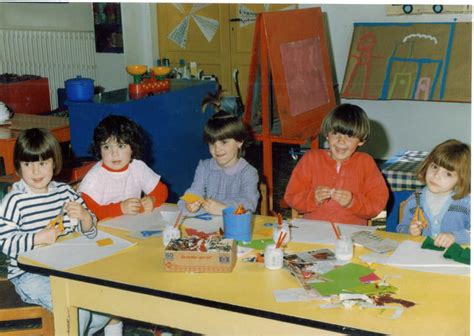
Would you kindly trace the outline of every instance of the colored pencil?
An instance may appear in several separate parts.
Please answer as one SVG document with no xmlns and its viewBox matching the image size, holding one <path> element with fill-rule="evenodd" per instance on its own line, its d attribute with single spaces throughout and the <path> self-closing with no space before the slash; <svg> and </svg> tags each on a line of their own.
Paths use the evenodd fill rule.
<svg viewBox="0 0 474 336">
<path fill-rule="evenodd" d="M 279 249 L 282 244 L 285 238 L 286 238 L 287 232 L 285 232 L 281 231 L 275 247 Z"/>
<path fill-rule="evenodd" d="M 336 223 L 330 222 L 335 233 L 337 239 L 339 240 L 341 238 L 341 234 L 339 228 L 334 224 Z"/>
<path fill-rule="evenodd" d="M 277 213 L 277 220 L 278 226 L 281 226 L 283 223 L 282 215 L 279 213 Z"/>
<path fill-rule="evenodd" d="M 182 212 L 181 210 L 178 214 L 178 215 L 174 224 L 173 227 L 176 228 L 180 225 L 179 224 L 182 214 Z"/>
</svg>

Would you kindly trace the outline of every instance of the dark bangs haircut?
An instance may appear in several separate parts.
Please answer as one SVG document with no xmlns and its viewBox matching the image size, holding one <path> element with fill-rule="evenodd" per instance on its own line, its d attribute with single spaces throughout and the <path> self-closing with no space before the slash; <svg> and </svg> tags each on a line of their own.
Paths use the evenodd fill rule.
<svg viewBox="0 0 474 336">
<path fill-rule="evenodd" d="M 327 137 L 329 133 L 338 133 L 357 138 L 362 142 L 367 142 L 370 132 L 370 121 L 365 111 L 357 105 L 349 104 L 341 104 L 326 116 L 321 126 L 321 131 L 324 136 Z"/>
<path fill-rule="evenodd" d="M 417 174 L 420 181 L 426 184 L 426 173 L 431 163 L 433 163 L 447 170 L 458 174 L 458 181 L 454 189 L 453 199 L 460 199 L 466 196 L 470 193 L 470 175 L 471 161 L 470 146 L 455 139 L 449 139 L 435 147 L 426 158 L 418 169 Z"/>
<path fill-rule="evenodd" d="M 51 132 L 42 128 L 30 128 L 32 129 L 23 130 L 19 135 L 15 143 L 13 157 L 15 170 L 21 178 L 21 171 L 20 162 L 31 162 L 44 161 L 52 158 L 54 167 L 54 175 L 57 175 L 61 171 L 62 165 L 62 157 L 61 148 L 58 142 Z"/>
<path fill-rule="evenodd" d="M 113 115 L 109 115 L 99 122 L 99 123 L 94 130 L 93 139 L 93 143 L 91 151 L 95 158 L 99 160 L 101 159 L 101 146 L 110 138 L 115 139 L 117 143 L 130 145 L 132 152 L 132 159 L 137 159 L 141 158 L 143 145 L 140 127 L 135 122 L 124 116 Z"/>
<path fill-rule="evenodd" d="M 239 142 L 243 142 L 245 144 L 247 137 L 248 132 L 246 127 L 242 121 L 241 118 L 223 110 L 220 110 L 211 117 L 208 121 L 204 129 L 203 140 L 208 144 L 212 144 L 219 140 L 229 139 L 233 139 Z"/>
</svg>

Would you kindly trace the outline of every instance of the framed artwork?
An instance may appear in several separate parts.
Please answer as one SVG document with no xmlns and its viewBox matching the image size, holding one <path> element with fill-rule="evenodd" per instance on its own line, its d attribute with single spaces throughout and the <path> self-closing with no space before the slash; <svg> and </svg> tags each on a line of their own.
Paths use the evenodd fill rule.
<svg viewBox="0 0 474 336">
<path fill-rule="evenodd" d="M 94 24 L 95 34 L 96 52 L 101 53 L 123 53 L 123 37 L 122 32 L 121 9 L 120 3 L 93 3 Z"/>
</svg>

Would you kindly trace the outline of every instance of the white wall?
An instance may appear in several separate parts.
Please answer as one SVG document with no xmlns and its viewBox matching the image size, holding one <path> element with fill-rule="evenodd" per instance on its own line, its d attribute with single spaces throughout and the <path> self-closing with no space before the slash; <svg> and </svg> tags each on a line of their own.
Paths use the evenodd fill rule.
<svg viewBox="0 0 474 336">
<path fill-rule="evenodd" d="M 424 150 L 429 151 L 437 144 L 449 138 L 456 138 L 467 143 L 471 143 L 471 104 L 407 101 L 392 101 L 352 100 L 342 99 L 341 103 L 347 102 L 361 106 L 368 114 L 373 126 L 371 140 L 362 148 L 377 158 L 385 159 L 402 149 Z M 471 21 L 471 15 L 467 14 L 451 15 L 446 14 L 438 15 L 385 16 L 386 5 L 336 5 L 323 4 L 319 5 L 300 5 L 300 8 L 319 6 L 326 16 L 329 29 L 330 41 L 337 80 L 337 83 L 341 89 L 351 41 L 354 22 L 451 22 L 455 20 L 459 22 Z"/>
<path fill-rule="evenodd" d="M 126 73 L 125 68 L 126 64 L 144 64 L 152 66 L 154 60 L 158 57 L 157 46 L 156 13 L 155 4 L 147 3 L 121 3 L 123 25 L 124 49 L 124 54 L 106 53 L 96 53 L 96 61 L 97 67 L 95 84 L 104 87 L 108 91 L 127 87 L 128 83 L 132 81 L 132 77 Z M 69 31 L 94 31 L 94 25 L 91 3 L 0 3 L 0 29 L 50 30 Z"/>
</svg>

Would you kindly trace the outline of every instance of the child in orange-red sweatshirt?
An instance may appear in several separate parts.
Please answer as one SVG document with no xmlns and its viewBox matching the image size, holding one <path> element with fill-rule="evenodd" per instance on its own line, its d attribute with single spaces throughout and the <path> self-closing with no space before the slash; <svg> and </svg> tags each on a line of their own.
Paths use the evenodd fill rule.
<svg viewBox="0 0 474 336">
<path fill-rule="evenodd" d="M 286 189 L 284 199 L 287 204 L 302 214 L 304 218 L 310 219 L 330 221 L 343 224 L 352 224 L 367 225 L 368 219 L 376 216 L 385 208 L 388 197 L 388 190 L 384 179 L 371 155 L 355 151 L 367 141 L 370 131 L 370 123 L 365 111 L 356 105 L 344 104 L 338 106 L 325 118 L 321 127 L 321 131 L 328 141 L 329 149 L 312 149 L 305 154 L 298 163 L 293 171 Z"/>
<path fill-rule="evenodd" d="M 142 161 L 138 159 L 142 152 L 142 139 L 139 127 L 136 123 L 124 116 L 110 115 L 102 120 L 94 130 L 92 151 L 95 156 L 101 159 L 86 175 L 80 185 L 79 191 L 87 205 L 99 219 L 114 217 L 124 214 L 133 215 L 143 212 L 150 212 L 156 207 L 160 206 L 166 199 L 168 195 L 168 190 L 165 184 L 160 181 L 160 177 Z"/>
</svg>

